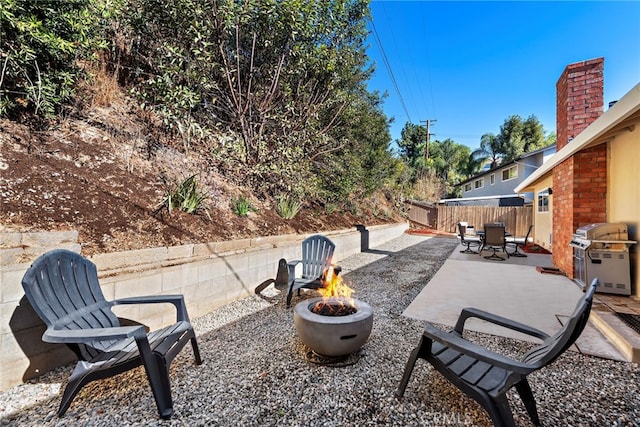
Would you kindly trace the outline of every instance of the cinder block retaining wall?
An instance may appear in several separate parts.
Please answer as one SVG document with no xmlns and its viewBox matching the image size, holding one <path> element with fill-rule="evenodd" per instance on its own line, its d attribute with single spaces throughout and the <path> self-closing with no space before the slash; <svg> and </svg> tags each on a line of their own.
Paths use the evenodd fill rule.
<svg viewBox="0 0 640 427">
<path fill-rule="evenodd" d="M 256 286 L 264 280 L 275 277 L 278 259 L 292 260 L 301 258 L 301 242 L 307 235 L 286 235 L 170 247 L 162 247 L 123 252 L 94 255 L 90 258 L 97 266 L 102 289 L 108 300 L 140 295 L 169 294 L 183 294 L 191 317 L 201 316 L 222 305 L 252 294 Z M 26 300 L 21 284 L 22 277 L 32 261 L 46 251 L 56 248 L 66 248 L 80 253 L 81 247 L 77 242 L 77 232 L 70 231 L 46 233 L 0 233 L 0 390 L 4 390 L 75 359 L 73 353 L 64 346 L 42 343 L 41 337 L 45 327 Z M 346 257 L 388 241 L 402 234 L 408 227 L 407 223 L 367 227 L 359 226 L 352 229 L 323 233 L 336 244 L 336 263 Z M 116 306 L 114 310 L 119 317 L 136 320 L 155 329 L 175 321 L 175 312 L 172 306 L 154 304 L 145 306 Z"/>
</svg>

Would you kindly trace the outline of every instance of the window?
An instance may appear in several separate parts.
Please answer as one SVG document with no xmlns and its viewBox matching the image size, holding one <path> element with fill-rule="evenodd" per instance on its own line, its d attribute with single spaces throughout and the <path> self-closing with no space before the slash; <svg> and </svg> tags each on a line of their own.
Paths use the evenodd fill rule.
<svg viewBox="0 0 640 427">
<path fill-rule="evenodd" d="M 548 190 L 545 190 L 538 193 L 538 200 L 537 198 L 538 206 L 538 212 L 549 212 L 549 194 Z"/>
<path fill-rule="evenodd" d="M 475 189 L 483 188 L 484 184 L 484 179 L 481 178 L 481 179 L 476 180 L 474 183 Z"/>
<path fill-rule="evenodd" d="M 494 185 L 495 183 L 495 174 L 491 174 L 490 177 L 490 185 Z"/>
<path fill-rule="evenodd" d="M 468 192 L 472 190 L 472 186 L 471 183 L 467 183 L 466 185 L 465 183 L 464 190 L 466 192 Z"/>
<path fill-rule="evenodd" d="M 517 177 L 517 165 L 515 165 L 511 167 L 502 171 L 502 181 L 506 181 Z"/>
</svg>

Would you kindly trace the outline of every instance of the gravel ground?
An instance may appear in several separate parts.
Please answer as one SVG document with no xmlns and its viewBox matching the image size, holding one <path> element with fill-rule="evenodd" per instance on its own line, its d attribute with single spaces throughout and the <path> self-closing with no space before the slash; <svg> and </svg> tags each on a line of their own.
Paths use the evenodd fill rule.
<svg viewBox="0 0 640 427">
<path fill-rule="evenodd" d="M 418 361 L 403 400 L 398 402 L 393 396 L 410 352 L 420 337 L 423 323 L 400 316 L 404 309 L 428 282 L 456 246 L 458 241 L 448 238 L 404 235 L 367 253 L 358 254 L 340 262 L 346 283 L 356 290 L 355 297 L 369 303 L 374 311 L 374 324 L 371 336 L 361 351 L 338 366 L 323 366 L 306 361 L 307 350 L 297 337 L 293 322 L 293 310 L 285 307 L 283 295 L 267 299 L 252 297 L 235 302 L 193 321 L 204 363 L 196 367 L 188 345 L 172 364 L 171 375 L 175 414 L 170 421 L 159 420 L 147 381 L 141 368 L 116 377 L 91 383 L 80 392 L 63 418 L 55 416 L 59 400 L 58 392 L 73 368 L 66 366 L 45 374 L 38 379 L 0 394 L 0 425 L 75 426 L 154 425 L 198 426 L 354 426 L 383 425 L 398 426 L 491 425 L 490 419 L 479 405 L 462 394 L 424 361 Z M 554 364 L 529 376 L 537 402 L 542 424 L 546 426 L 640 426 L 640 369 L 637 364 L 614 362 L 567 351 Z M 531 344 L 488 335 L 469 333 L 469 337 L 507 355 L 515 356 L 527 350 Z M 517 426 L 532 425 L 517 395 L 509 394 Z"/>
</svg>

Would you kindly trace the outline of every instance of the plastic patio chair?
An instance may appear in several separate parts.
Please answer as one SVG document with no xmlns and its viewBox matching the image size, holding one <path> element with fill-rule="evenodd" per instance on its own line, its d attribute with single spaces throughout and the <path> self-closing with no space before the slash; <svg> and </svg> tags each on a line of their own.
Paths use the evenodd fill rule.
<svg viewBox="0 0 640 427">
<path fill-rule="evenodd" d="M 496 427 L 510 427 L 515 425 L 511 408 L 506 393 L 514 387 L 522 400 L 529 417 L 536 426 L 540 425 L 535 399 L 527 378 L 528 375 L 552 363 L 573 344 L 583 331 L 588 321 L 595 290 L 599 283 L 596 277 L 578 301 L 573 313 L 560 329 L 552 336 L 535 328 L 497 315 L 473 308 L 463 309 L 453 330 L 447 332 L 427 324 L 418 345 L 411 353 L 402 378 L 395 394 L 397 398 L 402 398 L 404 394 L 416 362 L 418 358 L 424 359 L 458 388 L 481 405 L 487 411 Z M 530 350 L 518 360 L 513 359 L 485 348 L 477 343 L 466 340 L 463 336 L 465 321 L 470 318 L 477 318 L 541 339 L 541 343 Z"/>
<path fill-rule="evenodd" d="M 22 283 L 26 296 L 34 309 L 47 327 L 41 339 L 46 342 L 66 344 L 77 356 L 79 360 L 64 390 L 58 412 L 58 416 L 63 416 L 74 398 L 83 386 L 94 380 L 110 377 L 143 365 L 161 418 L 168 419 L 174 414 L 169 375 L 169 365 L 187 343 L 191 342 L 197 365 L 202 363 L 194 331 L 190 323 L 183 295 L 164 295 L 133 297 L 109 301 L 105 300 L 99 283 L 95 264 L 78 254 L 67 250 L 57 249 L 44 254 L 35 261 L 23 276 Z M 147 334 L 144 325 L 123 326 L 110 308 L 119 304 L 145 304 L 150 303 L 169 303 L 175 306 L 178 320 L 171 325 Z"/>
<path fill-rule="evenodd" d="M 302 243 L 302 259 L 290 261 L 288 264 L 289 274 L 288 272 L 289 288 L 286 301 L 287 307 L 290 307 L 294 291 L 298 290 L 298 295 L 300 295 L 300 289 L 319 289 L 324 287 L 324 278 L 329 268 L 332 267 L 332 259 L 335 249 L 335 244 L 329 239 L 322 235 L 314 235 L 305 239 Z M 296 265 L 302 264 L 302 273 L 300 277 L 296 277 Z M 335 274 L 339 274 L 341 268 L 336 266 L 334 269 Z"/>
</svg>

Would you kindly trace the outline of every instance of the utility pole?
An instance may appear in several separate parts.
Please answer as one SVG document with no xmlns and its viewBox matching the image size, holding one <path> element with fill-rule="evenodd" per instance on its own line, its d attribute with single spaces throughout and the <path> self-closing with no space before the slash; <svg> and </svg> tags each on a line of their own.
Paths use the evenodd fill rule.
<svg viewBox="0 0 640 427">
<path fill-rule="evenodd" d="M 431 124 L 436 122 L 437 120 L 433 119 L 429 119 L 421 122 L 426 123 L 426 138 L 425 157 L 425 161 L 428 161 L 429 157 L 429 153 L 430 137 L 431 135 L 430 130 Z"/>
</svg>

